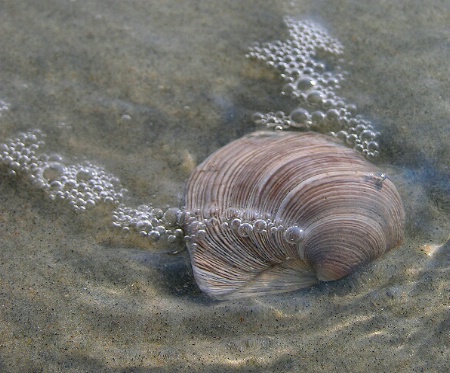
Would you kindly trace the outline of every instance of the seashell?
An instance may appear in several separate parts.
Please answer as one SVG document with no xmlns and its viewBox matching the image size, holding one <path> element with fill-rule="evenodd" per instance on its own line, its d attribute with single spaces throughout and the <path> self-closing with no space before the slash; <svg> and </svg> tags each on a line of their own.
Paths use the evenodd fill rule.
<svg viewBox="0 0 450 373">
<path fill-rule="evenodd" d="M 403 238 L 404 212 L 400 197 L 393 183 L 373 165 L 354 151 L 339 144 L 332 138 L 312 132 L 256 132 L 228 144 L 211 155 L 193 171 L 187 185 L 185 210 L 193 212 L 185 227 L 188 248 L 195 278 L 201 290 L 213 298 L 222 299 L 291 291 L 310 286 L 319 282 L 339 279 L 400 244 Z"/>
</svg>

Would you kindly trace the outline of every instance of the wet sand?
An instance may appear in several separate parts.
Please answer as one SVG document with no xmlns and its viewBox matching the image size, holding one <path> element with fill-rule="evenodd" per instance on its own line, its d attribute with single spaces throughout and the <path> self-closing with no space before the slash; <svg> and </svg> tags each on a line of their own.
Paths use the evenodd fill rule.
<svg viewBox="0 0 450 373">
<path fill-rule="evenodd" d="M 345 46 L 345 67 L 350 73 L 340 93 L 358 106 L 359 112 L 374 122 L 382 134 L 382 156 L 377 162 L 387 171 L 402 195 L 407 215 L 406 238 L 402 246 L 345 279 L 289 294 L 236 301 L 213 302 L 199 291 L 192 276 L 187 252 L 167 254 L 178 247 L 163 243 L 158 245 L 111 228 L 110 207 L 101 205 L 83 214 L 74 212 L 64 201 L 51 201 L 23 177 L 11 177 L 3 167 L 0 178 L 0 372 L 66 371 L 149 372 L 353 371 L 444 372 L 449 371 L 450 207 L 450 122 L 448 46 L 449 5 L 442 2 L 410 3 L 307 1 L 284 2 L 190 1 L 90 1 L 3 1 L 0 5 L 0 99 L 10 105 L 0 115 L 0 144 L 22 131 L 38 128 L 46 132 L 46 153 L 56 152 L 71 162 L 90 160 L 117 176 L 129 191 L 127 203 L 179 206 L 191 168 L 219 147 L 257 128 L 250 118 L 255 111 L 288 110 L 293 102 L 280 96 L 280 78 L 261 63 L 244 58 L 250 44 L 285 38 L 284 15 L 317 20 Z"/>
</svg>

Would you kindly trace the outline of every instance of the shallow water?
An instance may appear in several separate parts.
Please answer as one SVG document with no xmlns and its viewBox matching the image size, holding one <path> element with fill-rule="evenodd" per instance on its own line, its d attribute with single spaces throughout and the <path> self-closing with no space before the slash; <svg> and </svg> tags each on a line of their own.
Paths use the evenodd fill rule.
<svg viewBox="0 0 450 373">
<path fill-rule="evenodd" d="M 381 132 L 382 154 L 378 162 L 395 182 L 404 201 L 407 219 L 405 244 L 344 280 L 289 294 L 227 302 L 214 302 L 199 292 L 192 276 L 187 253 L 167 255 L 178 246 L 166 244 L 152 245 L 148 240 L 113 229 L 110 219 L 111 206 L 101 204 L 86 213 L 75 213 L 64 200 L 53 201 L 22 177 L 9 177 L 7 170 L 1 169 L 0 332 L 0 371 L 293 371 L 449 371 L 450 157 L 449 4 L 439 1 L 426 2 L 289 1 L 157 1 L 6 1 L 0 1 L 0 99 L 9 106 L 0 115 L 0 144 L 22 131 L 38 128 L 46 133 L 46 153 L 58 152 L 69 163 L 91 161 L 118 177 L 128 192 L 127 203 L 179 206 L 190 170 L 214 150 L 256 128 L 250 117 L 255 111 L 289 110 L 293 103 L 280 95 L 281 79 L 261 63 L 244 58 L 250 44 L 286 38 L 285 15 L 318 21 L 345 46 L 345 67 L 350 73 L 339 93 L 358 106 L 359 112 L 371 120 Z"/>
</svg>

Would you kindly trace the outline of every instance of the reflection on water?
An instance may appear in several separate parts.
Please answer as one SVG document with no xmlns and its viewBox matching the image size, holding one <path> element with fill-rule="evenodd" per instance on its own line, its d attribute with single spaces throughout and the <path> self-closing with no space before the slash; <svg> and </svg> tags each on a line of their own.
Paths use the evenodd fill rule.
<svg viewBox="0 0 450 373">
<path fill-rule="evenodd" d="M 437 4 L 414 10 L 402 2 L 386 5 L 302 1 L 275 5 L 270 2 L 173 2 L 155 5 L 141 0 L 130 3 L 97 1 L 89 2 L 47 0 L 40 3 L 4 1 L 0 14 L 3 45 L 0 74 L 0 142 L 37 127 L 46 133 L 46 154 L 58 154 L 74 165 L 96 165 L 79 175 L 78 185 L 93 176 L 114 174 L 127 189 L 129 205 L 180 206 L 186 180 L 192 168 L 214 150 L 254 128 L 251 117 L 254 112 L 293 111 L 292 99 L 278 95 L 283 83 L 268 68 L 245 58 L 246 48 L 255 41 L 284 40 L 283 15 L 312 15 L 344 43 L 350 75 L 342 85 L 342 94 L 381 127 L 381 160 L 399 187 L 408 215 L 407 239 L 403 246 L 366 268 L 341 281 L 290 294 L 242 301 L 217 303 L 204 297 L 194 284 L 187 254 L 168 255 L 174 248 L 162 242 L 157 248 L 147 239 L 124 235 L 110 226 L 112 206 L 97 204 L 86 214 L 75 213 L 64 204 L 50 201 L 24 177 L 11 177 L 3 167 L 0 187 L 2 238 L 0 254 L 0 370 L 130 371 L 134 370 L 235 371 L 361 370 L 365 367 L 375 371 L 447 370 L 448 343 L 449 233 L 448 175 L 449 165 L 448 106 L 444 98 L 449 90 L 445 68 L 445 9 Z M 51 180 L 64 169 L 52 163 L 44 176 Z"/>
</svg>

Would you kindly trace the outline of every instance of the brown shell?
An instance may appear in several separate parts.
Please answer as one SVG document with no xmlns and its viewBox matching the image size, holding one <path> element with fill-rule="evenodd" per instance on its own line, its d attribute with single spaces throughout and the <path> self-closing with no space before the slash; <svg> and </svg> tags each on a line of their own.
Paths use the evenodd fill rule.
<svg viewBox="0 0 450 373">
<path fill-rule="evenodd" d="M 201 290 L 217 299 L 290 291 L 309 286 L 318 282 L 339 279 L 401 243 L 403 236 L 404 213 L 400 197 L 391 181 L 379 172 L 378 168 L 350 149 L 339 144 L 329 137 L 315 133 L 271 132 L 256 132 L 230 143 L 210 156 L 194 170 L 188 182 L 186 196 L 186 210 L 193 213 L 185 228 L 189 235 L 188 244 L 194 275 Z M 292 231 L 295 239 L 289 240 Z"/>
</svg>

